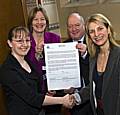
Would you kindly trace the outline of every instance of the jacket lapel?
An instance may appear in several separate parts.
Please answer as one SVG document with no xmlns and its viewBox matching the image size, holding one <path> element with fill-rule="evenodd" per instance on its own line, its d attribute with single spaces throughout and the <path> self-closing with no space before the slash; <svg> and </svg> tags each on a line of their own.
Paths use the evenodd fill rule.
<svg viewBox="0 0 120 115">
<path fill-rule="evenodd" d="M 90 81 L 94 81 L 92 80 L 93 78 L 93 73 L 95 66 L 95 65 L 97 58 L 96 57 L 94 58 L 90 58 L 90 62 L 89 60 L 90 64 L 89 62 L 90 71 L 89 69 L 90 79 L 89 77 Z"/>
<path fill-rule="evenodd" d="M 95 97 L 95 84 L 93 80 L 93 72 L 95 67 L 95 63 L 96 63 L 96 57 L 95 58 L 90 58 L 89 65 L 90 68 L 89 68 L 89 81 L 90 81 L 90 99 L 91 99 L 91 105 L 92 105 L 93 110 L 95 112 L 95 108 L 96 108 L 96 97 Z M 95 113 L 94 113 L 95 114 Z"/>
<path fill-rule="evenodd" d="M 102 97 L 103 97 L 105 93 L 105 92 L 107 89 L 109 82 L 109 81 L 112 77 L 112 71 L 116 62 L 116 55 L 117 57 L 116 53 L 115 48 L 114 46 L 113 49 L 111 49 L 110 53 L 106 67 L 106 69 L 104 73 L 103 78 L 104 79 L 103 82 Z"/>
</svg>

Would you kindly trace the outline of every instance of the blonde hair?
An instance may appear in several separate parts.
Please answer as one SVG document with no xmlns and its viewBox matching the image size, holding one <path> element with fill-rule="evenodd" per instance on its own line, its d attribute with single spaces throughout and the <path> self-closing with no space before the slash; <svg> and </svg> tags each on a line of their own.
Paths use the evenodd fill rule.
<svg viewBox="0 0 120 115">
<path fill-rule="evenodd" d="M 91 15 L 91 16 L 87 18 L 85 25 L 86 32 L 87 36 L 86 40 L 88 48 L 89 53 L 91 57 L 94 57 L 96 53 L 97 45 L 93 43 L 93 42 L 90 37 L 89 32 L 89 24 L 92 22 L 99 22 L 103 23 L 106 28 L 108 29 L 109 27 L 110 31 L 110 32 L 108 36 L 109 40 L 111 46 L 115 45 L 116 46 L 120 46 L 116 43 L 115 38 L 115 33 L 112 26 L 111 22 L 106 18 L 108 17 L 106 17 L 102 14 L 95 14 Z"/>
</svg>

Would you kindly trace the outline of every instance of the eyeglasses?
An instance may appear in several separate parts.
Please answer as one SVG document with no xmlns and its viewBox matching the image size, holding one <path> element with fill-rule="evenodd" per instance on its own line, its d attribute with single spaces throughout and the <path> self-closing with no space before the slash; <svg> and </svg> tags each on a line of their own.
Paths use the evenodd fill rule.
<svg viewBox="0 0 120 115">
<path fill-rule="evenodd" d="M 32 41 L 30 39 L 22 40 L 24 39 L 17 40 L 13 39 L 12 41 L 14 41 L 20 44 L 26 43 L 30 43 Z"/>
</svg>

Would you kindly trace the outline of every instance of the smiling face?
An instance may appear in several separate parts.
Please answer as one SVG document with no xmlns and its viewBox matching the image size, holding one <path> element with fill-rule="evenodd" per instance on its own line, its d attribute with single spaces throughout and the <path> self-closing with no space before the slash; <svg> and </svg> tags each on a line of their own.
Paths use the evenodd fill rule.
<svg viewBox="0 0 120 115">
<path fill-rule="evenodd" d="M 84 23 L 81 18 L 78 14 L 72 14 L 70 17 L 69 15 L 67 27 L 68 31 L 68 33 L 72 39 L 77 40 L 78 40 L 83 36 L 85 32 Z"/>
<path fill-rule="evenodd" d="M 108 28 L 102 23 L 98 21 L 93 22 L 89 23 L 88 30 L 89 35 L 91 39 L 94 43 L 95 44 L 99 46 L 101 46 L 105 44 L 106 42 L 107 44 L 107 42 L 109 38 L 108 39 L 109 32 L 109 28 Z"/>
<path fill-rule="evenodd" d="M 11 50 L 11 52 L 12 54 L 17 56 L 18 57 L 25 57 L 23 56 L 27 55 L 28 52 L 31 46 L 29 34 L 27 33 L 23 30 L 16 30 L 18 31 L 13 31 L 13 35 L 12 40 L 8 40 L 8 45 L 10 46 Z"/>
<path fill-rule="evenodd" d="M 46 27 L 46 20 L 42 12 L 40 11 L 38 11 L 33 19 L 32 23 L 33 31 L 34 32 L 39 33 L 43 33 L 45 31 Z"/>
</svg>

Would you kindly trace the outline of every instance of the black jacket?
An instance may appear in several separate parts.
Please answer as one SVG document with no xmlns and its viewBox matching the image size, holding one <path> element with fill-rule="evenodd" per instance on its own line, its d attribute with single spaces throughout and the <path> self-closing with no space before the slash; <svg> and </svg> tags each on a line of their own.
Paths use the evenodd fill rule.
<svg viewBox="0 0 120 115">
<path fill-rule="evenodd" d="M 79 51 L 79 55 L 80 69 L 80 73 L 83 78 L 85 82 L 85 85 L 88 85 L 89 83 L 89 76 L 88 78 L 89 74 L 89 56 L 88 52 L 84 60 L 83 58 L 82 58 L 80 54 L 80 53 Z M 67 39 L 66 41 L 63 42 L 65 43 L 69 42 L 73 42 L 74 41 L 70 38 L 71 39 Z M 86 44 L 85 40 L 82 42 Z"/>
<path fill-rule="evenodd" d="M 0 69 L 0 82 L 5 90 L 6 95 L 7 99 L 7 104 L 9 115 L 38 115 L 41 110 L 43 101 L 45 97 L 45 95 L 40 93 L 40 78 L 42 78 L 38 76 L 34 70 L 34 67 L 28 62 L 33 72 L 29 73 L 23 69 L 19 63 L 14 56 L 10 55 L 9 55 L 5 61 Z"/>
</svg>

